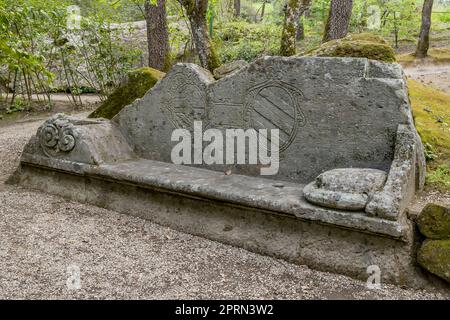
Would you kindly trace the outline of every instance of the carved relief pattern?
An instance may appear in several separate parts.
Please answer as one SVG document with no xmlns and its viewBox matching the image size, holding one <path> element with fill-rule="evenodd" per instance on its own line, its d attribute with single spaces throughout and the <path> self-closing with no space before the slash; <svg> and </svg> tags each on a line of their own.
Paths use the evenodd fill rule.
<svg viewBox="0 0 450 320">
<path fill-rule="evenodd" d="M 257 129 L 279 129 L 280 147 L 280 152 L 285 151 L 292 143 L 295 139 L 299 128 L 306 125 L 306 118 L 300 106 L 303 95 L 298 89 L 286 82 L 279 80 L 270 80 L 249 88 L 244 107 L 244 119 L 247 127 Z"/>
<path fill-rule="evenodd" d="M 208 101 L 206 94 L 207 89 L 194 79 L 179 72 L 171 75 L 171 79 L 167 89 L 167 94 L 162 98 L 161 110 L 170 121 L 175 128 L 192 130 L 194 121 L 202 121 L 204 130 L 211 125 L 215 128 L 239 128 L 268 129 L 279 129 L 280 147 L 280 152 L 285 151 L 295 139 L 299 128 L 306 125 L 306 119 L 301 107 L 303 96 L 302 92 L 292 85 L 277 78 L 265 81 L 255 85 L 246 91 L 242 104 L 236 101 L 230 102 L 224 102 Z M 209 115 L 216 118 L 209 120 Z M 217 111 L 220 109 L 228 109 L 225 111 Z"/>
<path fill-rule="evenodd" d="M 200 86 L 197 82 L 187 77 L 181 73 L 177 73 L 172 75 L 171 83 L 167 94 L 163 99 L 161 106 L 161 110 L 169 119 L 175 128 L 181 128 L 183 129 L 192 130 L 194 121 L 203 121 L 204 125 L 208 122 L 207 113 L 207 107 L 205 89 Z"/>
<path fill-rule="evenodd" d="M 45 122 L 38 130 L 38 134 L 37 134 L 41 148 L 46 155 L 50 157 L 53 157 L 61 153 L 69 152 L 73 150 L 76 144 L 77 136 L 73 123 L 71 123 L 69 119 L 63 115 L 58 114 Z"/>
</svg>

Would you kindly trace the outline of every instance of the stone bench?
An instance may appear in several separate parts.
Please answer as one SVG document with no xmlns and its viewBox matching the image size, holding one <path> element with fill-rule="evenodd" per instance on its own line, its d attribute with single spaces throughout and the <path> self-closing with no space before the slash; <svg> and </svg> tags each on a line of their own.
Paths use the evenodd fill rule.
<svg viewBox="0 0 450 320">
<path fill-rule="evenodd" d="M 111 121 L 100 119 L 86 120 L 57 115 L 46 121 L 25 148 L 19 169 L 13 180 L 24 185 L 143 218 L 184 231 L 323 270 L 328 270 L 366 279 L 368 265 L 380 266 L 384 281 L 422 285 L 424 280 L 418 274 L 413 257 L 414 243 L 414 228 L 406 213 L 409 203 L 424 184 L 424 162 L 422 145 L 414 126 L 405 80 L 400 66 L 355 58 L 298 58 L 264 57 L 219 80 L 214 80 L 209 72 L 191 64 L 178 64 L 142 99 L 125 108 Z M 172 163 L 171 153 L 175 144 L 171 137 L 175 128 L 192 132 L 195 121 L 202 121 L 204 129 L 279 129 L 279 172 L 271 176 L 260 176 L 261 164 L 212 164 L 181 165 Z M 376 186 L 372 175 L 378 176 Z"/>
</svg>

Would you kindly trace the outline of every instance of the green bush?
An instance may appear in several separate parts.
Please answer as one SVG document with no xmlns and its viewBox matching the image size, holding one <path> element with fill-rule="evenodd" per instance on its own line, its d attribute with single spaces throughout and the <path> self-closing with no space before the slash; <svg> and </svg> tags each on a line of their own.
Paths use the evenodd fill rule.
<svg viewBox="0 0 450 320">
<path fill-rule="evenodd" d="M 240 20 L 217 25 L 216 36 L 215 40 L 220 58 L 223 63 L 241 59 L 249 62 L 263 55 L 277 55 L 279 48 L 280 37 L 281 31 L 281 27 L 274 24 L 264 23 L 250 23 Z"/>
</svg>

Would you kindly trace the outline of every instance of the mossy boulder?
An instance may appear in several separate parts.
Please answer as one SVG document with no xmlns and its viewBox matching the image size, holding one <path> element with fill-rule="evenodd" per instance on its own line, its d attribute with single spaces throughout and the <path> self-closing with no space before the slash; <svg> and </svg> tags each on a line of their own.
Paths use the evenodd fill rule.
<svg viewBox="0 0 450 320">
<path fill-rule="evenodd" d="M 151 89 L 158 81 L 164 77 L 165 73 L 152 68 L 146 67 L 138 69 L 129 72 L 126 78 L 122 83 L 107 99 L 102 105 L 89 115 L 89 118 L 102 118 L 111 119 L 125 107 L 137 99 L 143 97 L 147 91 Z"/>
<path fill-rule="evenodd" d="M 441 240 L 450 239 L 450 209 L 436 204 L 428 204 L 422 211 L 418 217 L 417 222 L 420 232 L 425 236 L 430 239 L 436 239 Z"/>
<path fill-rule="evenodd" d="M 417 259 L 419 264 L 424 268 L 430 272 L 443 279 L 450 283 L 450 239 L 448 240 L 425 240 L 422 246 L 419 250 Z"/>
<path fill-rule="evenodd" d="M 380 36 L 368 33 L 362 33 L 360 34 L 352 34 L 342 39 L 334 40 L 324 43 L 319 47 L 303 54 L 305 56 L 334 57 L 358 57 L 387 62 L 396 62 L 395 52 L 391 46 Z"/>
</svg>

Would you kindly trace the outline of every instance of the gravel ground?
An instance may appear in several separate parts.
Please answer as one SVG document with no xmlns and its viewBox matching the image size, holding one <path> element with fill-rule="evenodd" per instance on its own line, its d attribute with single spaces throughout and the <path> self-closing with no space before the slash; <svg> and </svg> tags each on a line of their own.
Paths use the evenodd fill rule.
<svg viewBox="0 0 450 320">
<path fill-rule="evenodd" d="M 298 266 L 282 261 L 172 230 L 143 220 L 96 207 L 65 200 L 59 197 L 4 184 L 5 180 L 17 166 L 20 153 L 24 145 L 37 128 L 40 122 L 29 122 L 0 128 L 0 299 L 207 299 L 380 299 L 445 299 L 450 297 L 427 291 L 407 289 L 385 284 L 378 290 L 367 290 L 365 283 L 344 276 L 315 271 L 305 266 Z M 80 288 L 67 287 L 70 271 L 79 268 L 81 276 Z"/>
</svg>

